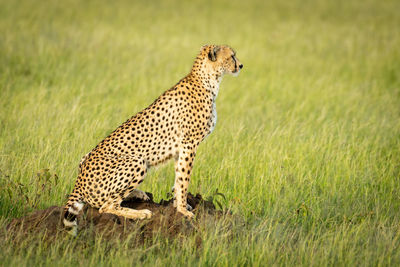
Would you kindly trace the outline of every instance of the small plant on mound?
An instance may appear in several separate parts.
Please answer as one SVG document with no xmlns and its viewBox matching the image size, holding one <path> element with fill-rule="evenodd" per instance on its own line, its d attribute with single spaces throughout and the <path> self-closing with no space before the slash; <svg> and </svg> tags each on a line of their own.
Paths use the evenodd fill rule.
<svg viewBox="0 0 400 267">
<path fill-rule="evenodd" d="M 218 191 L 218 187 L 211 195 L 206 198 L 206 200 L 211 202 L 220 209 L 222 210 L 223 209 L 223 205 L 222 204 L 218 198 L 223 199 L 225 205 L 226 203 L 226 198 L 224 194 Z"/>
</svg>

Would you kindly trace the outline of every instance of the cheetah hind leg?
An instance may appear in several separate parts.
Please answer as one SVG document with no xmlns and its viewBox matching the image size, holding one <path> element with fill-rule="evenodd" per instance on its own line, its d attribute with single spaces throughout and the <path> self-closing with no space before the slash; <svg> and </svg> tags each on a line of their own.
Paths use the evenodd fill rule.
<svg viewBox="0 0 400 267">
<path fill-rule="evenodd" d="M 121 208 L 120 204 L 123 200 L 121 196 L 116 194 L 115 198 L 110 197 L 110 201 L 105 202 L 101 207 L 99 210 L 100 213 L 107 213 L 114 214 L 118 216 L 122 216 L 131 219 L 142 219 L 151 218 L 152 214 L 152 213 L 149 209 L 138 210 L 122 207 Z"/>
</svg>

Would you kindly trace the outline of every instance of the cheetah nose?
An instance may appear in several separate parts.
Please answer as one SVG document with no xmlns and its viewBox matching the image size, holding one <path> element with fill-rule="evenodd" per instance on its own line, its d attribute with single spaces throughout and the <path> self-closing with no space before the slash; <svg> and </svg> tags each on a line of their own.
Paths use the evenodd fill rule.
<svg viewBox="0 0 400 267">
<path fill-rule="evenodd" d="M 243 64 L 240 64 L 239 67 L 239 69 L 242 69 L 243 68 Z"/>
</svg>

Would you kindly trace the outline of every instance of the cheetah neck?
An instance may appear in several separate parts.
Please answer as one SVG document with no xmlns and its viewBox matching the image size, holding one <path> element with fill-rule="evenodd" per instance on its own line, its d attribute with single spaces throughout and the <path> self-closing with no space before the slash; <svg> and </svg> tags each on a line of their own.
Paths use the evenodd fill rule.
<svg viewBox="0 0 400 267">
<path fill-rule="evenodd" d="M 208 91 L 212 94 L 214 101 L 217 96 L 219 91 L 219 87 L 222 80 L 223 74 L 223 73 L 222 69 L 214 70 L 210 69 L 205 63 L 195 64 L 193 69 L 192 70 L 190 75 L 197 81 Z"/>
<path fill-rule="evenodd" d="M 207 89 L 211 91 L 215 99 L 217 96 L 219 91 L 219 87 L 222 80 L 222 76 L 217 77 L 219 78 L 210 79 L 207 81 L 203 81 L 203 84 L 206 88 Z M 208 88 L 205 86 L 208 85 Z"/>
</svg>

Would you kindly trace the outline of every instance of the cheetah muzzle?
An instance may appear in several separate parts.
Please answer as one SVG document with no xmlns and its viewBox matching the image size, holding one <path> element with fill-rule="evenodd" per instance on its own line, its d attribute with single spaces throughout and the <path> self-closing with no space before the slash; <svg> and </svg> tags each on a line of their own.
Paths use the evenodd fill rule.
<svg viewBox="0 0 400 267">
<path fill-rule="evenodd" d="M 226 74 L 238 75 L 243 66 L 239 61 L 233 49 L 227 46 L 206 45 L 202 47 L 200 52 L 196 58 L 191 72 L 173 87 L 165 92 L 148 107 L 129 119 L 96 146 L 93 150 L 83 157 L 79 165 L 79 173 L 73 190 L 65 207 L 64 224 L 67 230 L 74 235 L 77 231 L 77 216 L 85 203 L 99 209 L 99 213 L 109 213 L 133 219 L 141 219 L 150 218 L 152 214 L 149 210 L 136 210 L 120 206 L 123 200 L 133 197 L 147 200 L 148 196 L 137 188 L 143 181 L 148 169 L 171 159 L 175 159 L 174 205 L 178 212 L 191 219 L 194 215 L 187 203 L 187 192 L 194 160 L 198 146 L 214 129 L 217 117 L 215 103 L 222 77 Z"/>
</svg>

